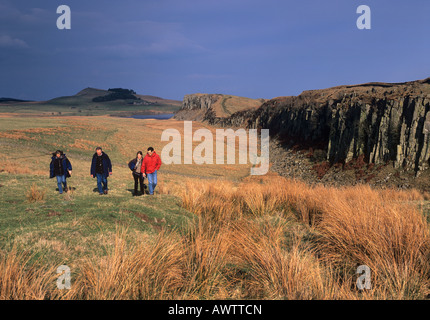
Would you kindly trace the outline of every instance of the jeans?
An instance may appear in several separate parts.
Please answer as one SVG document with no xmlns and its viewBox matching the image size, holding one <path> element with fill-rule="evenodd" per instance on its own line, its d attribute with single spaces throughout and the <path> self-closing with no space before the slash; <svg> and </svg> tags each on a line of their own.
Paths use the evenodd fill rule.
<svg viewBox="0 0 430 320">
<path fill-rule="evenodd" d="M 64 188 L 67 188 L 66 176 L 64 175 L 60 176 L 56 176 L 57 180 L 57 182 L 60 195 L 61 193 L 62 195 L 63 191 L 62 185 L 64 185 Z"/>
<path fill-rule="evenodd" d="M 105 191 L 103 190 L 108 190 L 107 176 L 106 178 L 103 174 L 97 173 L 96 172 L 97 181 L 97 185 L 99 193 L 103 193 Z M 103 187 L 102 185 L 103 183 Z"/>
<path fill-rule="evenodd" d="M 157 170 L 152 173 L 147 173 L 148 184 L 149 194 L 153 195 L 155 187 L 156 187 L 157 183 Z"/>
<path fill-rule="evenodd" d="M 144 178 L 142 173 L 133 173 L 134 181 L 135 182 L 134 187 L 134 193 L 137 194 L 138 186 L 139 182 L 140 184 L 140 189 L 142 194 L 144 194 Z"/>
</svg>

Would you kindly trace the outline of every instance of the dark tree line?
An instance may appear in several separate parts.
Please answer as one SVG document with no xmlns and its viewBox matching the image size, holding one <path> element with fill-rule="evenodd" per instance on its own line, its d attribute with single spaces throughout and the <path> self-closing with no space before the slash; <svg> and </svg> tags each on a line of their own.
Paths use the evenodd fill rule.
<svg viewBox="0 0 430 320">
<path fill-rule="evenodd" d="M 120 88 L 109 88 L 108 91 L 111 92 L 107 95 L 103 96 L 99 96 L 92 99 L 93 102 L 102 102 L 118 100 L 122 99 L 123 100 L 142 100 L 134 95 L 137 93 L 133 90 Z"/>
</svg>

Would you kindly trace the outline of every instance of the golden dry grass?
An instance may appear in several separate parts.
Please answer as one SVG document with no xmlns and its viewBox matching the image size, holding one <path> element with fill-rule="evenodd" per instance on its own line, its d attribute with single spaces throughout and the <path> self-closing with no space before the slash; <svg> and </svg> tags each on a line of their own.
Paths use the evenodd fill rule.
<svg viewBox="0 0 430 320">
<path fill-rule="evenodd" d="M 44 171 L 34 166 L 32 167 L 32 163 L 24 162 L 17 163 L 10 160 L 0 160 L 0 172 L 6 172 L 12 174 L 21 174 L 42 175 L 46 175 L 46 170 Z"/>
<path fill-rule="evenodd" d="M 186 299 L 209 298 L 222 287 L 224 277 L 221 272 L 227 247 L 220 236 L 213 233 L 200 232 L 196 227 L 183 237 L 175 233 L 162 231 L 155 240 L 144 238 L 133 245 L 126 244 L 127 233 L 124 229 L 118 230 L 113 247 L 109 248 L 107 256 L 102 259 L 88 258 L 80 267 L 81 271 L 78 275 L 72 289 L 65 294 L 57 293 L 62 299 Z"/>
<path fill-rule="evenodd" d="M 115 244 L 105 259 L 99 260 L 89 259 L 76 279 L 75 286 L 64 298 L 109 299 L 214 299 L 234 298 L 287 299 L 424 299 L 429 293 L 429 276 L 428 259 L 430 242 L 428 224 L 421 213 L 409 200 L 423 200 L 419 193 L 408 194 L 404 192 L 375 190 L 362 186 L 338 189 L 334 188 L 311 187 L 301 182 L 272 177 L 261 181 L 254 179 L 240 185 L 224 181 L 188 181 L 185 189 L 176 189 L 184 207 L 196 214 L 197 218 L 188 232 L 182 235 L 176 232 L 161 232 L 154 241 L 142 239 L 131 246 L 126 245 L 127 232 L 118 232 Z M 356 287 L 356 266 L 367 264 L 372 271 L 372 289 L 360 292 Z"/>
<path fill-rule="evenodd" d="M 28 202 L 36 202 L 43 201 L 45 197 L 46 193 L 46 190 L 42 189 L 39 187 L 38 187 L 36 183 L 33 183 L 29 190 L 27 192 L 26 197 Z"/>
<path fill-rule="evenodd" d="M 188 180 L 185 188 L 172 189 L 178 193 L 184 207 L 196 214 L 196 218 L 190 229 L 183 234 L 175 231 L 161 231 L 155 239 L 144 236 L 128 242 L 130 235 L 125 229 L 118 229 L 113 245 L 106 248 L 108 253 L 104 258 L 88 257 L 80 266 L 70 291 L 48 291 L 37 293 L 15 293 L 14 281 L 19 278 L 40 276 L 35 270 L 12 276 L 10 272 L 2 271 L 2 283 L 8 283 L 2 297 L 20 296 L 37 298 L 48 296 L 64 299 L 223 299 L 227 298 L 288 299 L 425 299 L 430 291 L 428 258 L 430 245 L 429 226 L 423 215 L 410 200 L 419 201 L 425 197 L 415 192 L 409 194 L 392 190 L 377 190 L 364 186 L 337 188 L 311 187 L 301 182 L 272 176 L 264 178 L 251 178 L 239 185 L 226 181 L 214 181 Z M 356 289 L 356 267 L 363 264 L 369 266 L 372 274 L 372 289 L 365 291 Z M 2 262 L 2 270 L 21 270 L 16 264 L 17 257 L 13 255 Z"/>
<path fill-rule="evenodd" d="M 367 298 L 410 299 L 426 297 L 430 292 L 429 275 L 430 237 L 428 224 L 422 212 L 418 210 L 415 202 L 424 200 L 425 196 L 417 191 L 375 190 L 366 185 L 342 188 L 310 187 L 302 182 L 272 177 L 258 181 L 254 178 L 236 187 L 227 182 L 190 182 L 180 195 L 184 207 L 215 224 L 233 222 L 235 230 L 231 234 L 231 242 L 237 260 L 250 266 L 249 276 L 253 279 L 254 296 L 273 298 Z M 287 227 L 279 225 L 275 228 L 261 227 L 256 223 L 255 218 L 277 215 L 289 218 L 292 214 L 299 223 L 310 226 L 315 238 L 306 243 L 305 249 L 299 246 L 301 239 L 288 250 L 282 248 L 283 232 L 290 232 Z M 369 291 L 360 294 L 354 287 L 353 275 L 357 267 L 363 264 L 370 266 L 374 287 Z"/>
<path fill-rule="evenodd" d="M 7 254 L 3 252 L 0 253 L 0 300 L 36 300 L 47 299 L 50 292 L 52 292 L 52 287 L 55 282 L 56 275 L 53 268 L 47 269 L 47 270 L 38 268 L 34 265 L 30 265 L 29 261 L 31 257 L 28 253 L 18 253 L 15 247 Z"/>
<path fill-rule="evenodd" d="M 363 186 L 338 189 L 334 188 L 311 187 L 301 182 L 272 177 L 261 181 L 254 179 L 238 185 L 225 181 L 188 181 L 185 189 L 176 189 L 181 198 L 183 206 L 197 215 L 196 219 L 189 231 L 182 235 L 176 232 L 161 232 L 155 240 L 143 239 L 128 247 L 125 240 L 127 233 L 123 231 L 117 234 L 115 244 L 105 259 L 100 260 L 88 259 L 75 282 L 76 290 L 72 290 L 63 298 L 74 299 L 204 299 L 246 298 L 269 299 L 424 299 L 430 292 L 428 259 L 430 241 L 428 224 L 423 216 L 409 200 L 421 200 L 418 192 L 408 195 L 404 192 L 376 190 Z M 356 267 L 363 264 L 369 266 L 372 273 L 372 289 L 365 291 L 356 289 Z"/>
</svg>

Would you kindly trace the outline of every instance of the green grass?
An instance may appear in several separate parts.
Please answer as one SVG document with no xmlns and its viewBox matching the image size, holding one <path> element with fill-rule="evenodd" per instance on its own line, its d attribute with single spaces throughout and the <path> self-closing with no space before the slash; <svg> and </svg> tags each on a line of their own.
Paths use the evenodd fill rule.
<svg viewBox="0 0 430 320">
<path fill-rule="evenodd" d="M 140 241 L 144 235 L 154 236 L 164 229 L 176 229 L 181 233 L 187 228 L 190 220 L 195 216 L 181 206 L 180 199 L 170 194 L 159 194 L 152 197 L 148 196 L 132 197 L 134 182 L 127 164 L 135 155 L 136 150 L 144 150 L 150 144 L 160 151 L 159 141 L 163 127 L 153 128 L 153 124 L 165 124 L 160 122 L 112 117 L 32 117 L 20 115 L 0 118 L 0 251 L 10 252 L 13 246 L 17 246 L 20 251 L 28 251 L 36 255 L 32 258 L 39 263 L 76 264 L 87 256 L 104 256 L 107 246 L 111 245 L 118 228 L 126 228 L 134 241 Z M 237 179 L 248 173 L 250 169 L 226 171 L 223 166 L 218 167 L 212 166 L 205 167 L 165 165 L 160 169 L 158 190 L 164 183 L 173 183 L 180 188 L 182 182 L 187 176 L 217 179 L 222 174 Z M 109 195 L 100 196 L 96 190 L 96 180 L 89 176 L 91 158 L 97 145 L 101 145 L 111 158 L 113 165 L 113 175 L 109 179 Z M 68 185 L 73 188 L 73 193 L 59 195 L 57 188 L 56 179 L 49 179 L 49 166 L 51 155 L 58 148 L 67 154 L 73 165 L 72 177 L 68 181 Z M 34 183 L 39 190 L 45 191 L 45 199 L 40 202 L 29 202 L 25 196 Z M 17 172 L 12 172 L 5 166 L 18 167 Z M 176 127 L 182 125 L 175 122 Z"/>
<path fill-rule="evenodd" d="M 29 176 L 0 173 L 0 248 L 8 251 L 15 245 L 21 250 L 29 251 L 37 255 L 33 258 L 48 262 L 57 261 L 65 264 L 75 262 L 89 255 L 99 254 L 103 255 L 101 248 L 109 243 L 119 227 L 127 228 L 138 239 L 143 233 L 156 234 L 162 229 L 179 229 L 186 228 L 188 220 L 192 217 L 190 213 L 180 207 L 179 199 L 170 195 L 163 195 L 132 197 L 131 191 L 134 182 L 130 179 L 124 184 L 119 178 L 110 177 L 109 181 L 111 192 L 107 195 L 100 196 L 96 190 L 96 180 L 89 177 L 84 178 L 74 177 L 68 179 L 68 185 L 73 188 L 73 193 L 61 194 L 57 191 L 56 180 L 45 177 Z M 46 192 L 45 199 L 39 202 L 29 202 L 26 198 L 26 194 L 34 182 L 37 188 Z"/>
<path fill-rule="evenodd" d="M 48 116 L 57 115 L 70 116 L 96 116 L 109 114 L 112 115 L 120 115 L 124 113 L 143 113 L 151 111 L 156 111 L 166 113 L 175 113 L 180 107 L 168 104 L 156 105 L 131 105 L 123 104 L 113 101 L 111 102 L 95 103 L 83 101 L 75 101 L 72 104 L 65 101 L 60 102 L 34 104 L 26 103 L 7 105 L 0 104 L 0 113 L 15 113 L 31 115 L 41 114 Z"/>
</svg>

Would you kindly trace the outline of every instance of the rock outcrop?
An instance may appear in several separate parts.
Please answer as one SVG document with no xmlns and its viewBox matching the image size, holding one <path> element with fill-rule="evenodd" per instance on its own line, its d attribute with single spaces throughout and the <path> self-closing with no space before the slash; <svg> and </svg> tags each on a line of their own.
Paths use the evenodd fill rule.
<svg viewBox="0 0 430 320">
<path fill-rule="evenodd" d="M 262 99 L 253 99 L 228 95 L 216 94 L 191 94 L 184 97 L 181 109 L 175 114 L 174 119 L 181 120 L 206 121 L 211 124 L 216 124 L 222 119 L 229 117 L 236 112 L 247 110 L 255 110 L 261 106 L 266 100 Z"/>
<path fill-rule="evenodd" d="M 217 94 L 191 94 L 185 96 L 183 100 L 182 108 L 175 114 L 174 119 L 181 120 L 204 121 L 214 118 L 212 105 L 220 99 L 221 95 Z"/>
<path fill-rule="evenodd" d="M 264 128 L 270 130 L 270 135 L 275 136 L 287 144 L 316 149 L 324 151 L 325 157 L 331 164 L 347 162 L 362 155 L 367 163 L 381 164 L 392 161 L 395 168 L 413 169 L 417 172 L 429 167 L 430 147 L 430 78 L 424 80 L 394 84 L 384 83 L 371 83 L 359 85 L 343 86 L 319 90 L 306 91 L 298 96 L 277 98 L 267 101 L 259 109 L 237 112 L 228 118 L 209 119 L 211 123 L 229 127 Z"/>
</svg>

